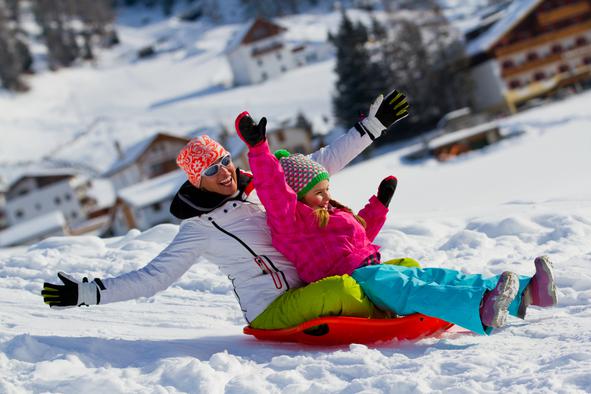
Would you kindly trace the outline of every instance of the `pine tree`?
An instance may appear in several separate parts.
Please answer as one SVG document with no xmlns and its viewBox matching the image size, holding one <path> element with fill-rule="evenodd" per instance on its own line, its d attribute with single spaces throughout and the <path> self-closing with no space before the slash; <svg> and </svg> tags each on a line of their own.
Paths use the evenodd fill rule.
<svg viewBox="0 0 591 394">
<path fill-rule="evenodd" d="M 369 52 L 367 48 L 368 36 L 367 28 L 361 23 L 353 23 L 344 12 L 337 34 L 329 38 L 336 48 L 336 69 L 337 79 L 335 93 L 333 97 L 333 110 L 338 125 L 349 127 L 359 120 L 360 116 L 367 113 L 370 104 L 380 91 L 372 83 L 374 76 L 375 69 L 372 65 Z"/>
<path fill-rule="evenodd" d="M 375 36 L 380 38 L 378 62 L 379 71 L 375 71 L 387 86 L 392 86 L 406 93 L 411 107 L 409 121 L 416 124 L 421 128 L 431 126 L 445 113 L 466 105 L 470 94 L 466 68 L 461 63 L 462 43 L 453 37 L 452 30 L 446 19 L 436 12 L 431 12 L 426 19 L 392 18 L 387 24 L 392 27 L 385 35 L 379 25 L 374 25 Z"/>
<path fill-rule="evenodd" d="M 167 16 L 169 16 L 171 15 L 175 5 L 175 0 L 163 0 L 162 2 L 162 6 L 163 14 Z"/>
<path fill-rule="evenodd" d="M 20 42 L 17 37 L 17 31 L 14 18 L 9 17 L 9 11 L 4 0 L 0 0 L 0 82 L 4 88 L 14 91 L 24 91 L 28 90 L 28 86 L 23 81 L 21 75 L 27 64 L 26 54 L 30 56 L 25 44 Z"/>
<path fill-rule="evenodd" d="M 48 62 L 51 69 L 70 66 L 78 56 L 79 48 L 75 39 L 75 35 L 69 26 L 68 9 L 66 1 L 60 0 L 37 0 L 32 7 L 35 18 L 41 29 L 48 51 Z"/>
<path fill-rule="evenodd" d="M 93 48 L 97 40 L 104 45 L 109 45 L 116 42 L 112 25 L 114 14 L 112 8 L 112 2 L 108 0 L 35 0 L 32 7 L 35 18 L 40 27 L 48 49 L 48 62 L 51 69 L 71 66 L 77 59 L 81 58 L 90 60 L 94 58 Z"/>
</svg>

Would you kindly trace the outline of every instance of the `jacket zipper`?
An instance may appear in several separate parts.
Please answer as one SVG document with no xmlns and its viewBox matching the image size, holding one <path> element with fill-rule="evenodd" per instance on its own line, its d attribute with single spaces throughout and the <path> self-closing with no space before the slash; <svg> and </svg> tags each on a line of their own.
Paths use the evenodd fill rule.
<svg viewBox="0 0 591 394">
<path fill-rule="evenodd" d="M 283 288 L 283 284 L 285 283 L 287 291 L 290 288 L 284 273 L 277 268 L 267 256 L 263 255 L 258 255 L 242 240 L 240 238 L 224 229 L 215 222 L 216 221 L 211 220 L 211 222 L 218 230 L 231 237 L 240 243 L 243 247 L 249 251 L 254 258 L 255 263 L 256 263 L 264 274 L 270 274 L 274 283 L 275 287 L 279 290 Z M 265 263 L 265 259 L 268 264 Z M 271 268 L 268 267 L 269 264 Z"/>
</svg>

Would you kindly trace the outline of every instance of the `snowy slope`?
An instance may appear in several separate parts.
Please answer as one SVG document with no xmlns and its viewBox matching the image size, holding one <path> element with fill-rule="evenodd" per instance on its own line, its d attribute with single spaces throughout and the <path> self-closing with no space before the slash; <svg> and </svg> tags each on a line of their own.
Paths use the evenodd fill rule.
<svg viewBox="0 0 591 394">
<path fill-rule="evenodd" d="M 333 195 L 358 208 L 384 175 L 394 173 L 401 178 L 389 218 L 378 239 L 385 257 L 413 256 L 427 265 L 494 274 L 510 269 L 520 274 L 533 274 L 533 256 L 548 253 L 555 262 L 559 289 L 559 306 L 553 309 L 530 309 L 527 321 L 511 320 L 509 325 L 488 338 L 472 335 L 458 328 L 437 338 L 411 343 L 384 343 L 371 346 L 355 345 L 339 348 L 319 349 L 287 344 L 265 344 L 241 334 L 243 322 L 228 281 L 215 267 L 204 261 L 192 268 L 176 285 L 152 298 L 95 307 L 56 311 L 47 309 L 38 296 L 43 280 L 52 280 L 59 269 L 75 275 L 112 276 L 143 266 L 172 239 L 178 227 L 164 224 L 143 233 L 133 231 L 123 238 L 51 238 L 32 247 L 0 251 L 0 392 L 201 392 L 205 393 L 326 392 L 543 392 L 574 393 L 591 391 L 591 232 L 590 133 L 591 120 L 584 112 L 591 100 L 590 94 L 526 113 L 507 121 L 531 126 L 526 136 L 445 164 L 430 162 L 412 166 L 400 164 L 401 151 L 391 152 L 345 170 L 333 178 Z"/>
</svg>

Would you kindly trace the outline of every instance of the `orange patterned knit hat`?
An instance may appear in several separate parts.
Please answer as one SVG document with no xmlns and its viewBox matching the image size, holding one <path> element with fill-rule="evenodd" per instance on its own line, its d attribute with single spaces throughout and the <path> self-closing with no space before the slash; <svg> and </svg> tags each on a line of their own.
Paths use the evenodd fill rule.
<svg viewBox="0 0 591 394">
<path fill-rule="evenodd" d="M 201 173 L 216 161 L 228 153 L 220 144 L 206 135 L 202 135 L 189 141 L 185 147 L 181 150 L 176 160 L 178 166 L 186 172 L 189 182 L 196 187 L 200 187 Z"/>
</svg>

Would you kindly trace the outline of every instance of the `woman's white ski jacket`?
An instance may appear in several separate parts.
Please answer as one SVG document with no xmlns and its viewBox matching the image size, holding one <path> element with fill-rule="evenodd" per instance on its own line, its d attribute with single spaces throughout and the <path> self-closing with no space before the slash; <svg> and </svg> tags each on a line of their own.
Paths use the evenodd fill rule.
<svg viewBox="0 0 591 394">
<path fill-rule="evenodd" d="M 294 267 L 286 258 L 273 247 L 264 209 L 256 196 L 256 191 L 240 199 L 228 201 L 210 212 L 183 221 L 175 238 L 164 250 L 143 268 L 113 278 L 103 279 L 104 289 L 100 290 L 100 304 L 134 299 L 140 297 L 149 297 L 169 287 L 202 257 L 218 265 L 221 271 L 225 273 L 233 284 L 234 291 L 247 322 L 252 321 L 275 299 L 289 289 L 302 286 Z M 332 144 L 317 151 L 310 155 L 312 159 L 320 163 L 332 174 L 339 171 L 373 142 L 369 135 L 352 128 Z"/>
</svg>

